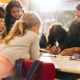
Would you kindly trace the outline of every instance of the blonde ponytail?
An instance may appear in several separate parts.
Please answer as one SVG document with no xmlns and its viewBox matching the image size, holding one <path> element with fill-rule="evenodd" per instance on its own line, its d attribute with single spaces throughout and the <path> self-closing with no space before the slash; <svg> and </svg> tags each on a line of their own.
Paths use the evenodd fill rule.
<svg viewBox="0 0 80 80">
<path fill-rule="evenodd" d="M 16 36 L 23 36 L 28 28 L 29 31 L 33 26 L 36 26 L 37 24 L 39 28 L 41 24 L 41 20 L 39 16 L 35 13 L 31 11 L 27 11 L 27 13 L 24 13 L 22 17 L 19 19 L 21 20 L 19 20 L 15 23 L 13 27 L 9 33 L 4 39 L 0 41 L 0 43 L 6 43 L 6 44 L 12 39 Z"/>
<path fill-rule="evenodd" d="M 4 39 L 0 41 L 0 43 L 3 43 L 8 44 L 8 42 L 16 36 L 21 36 L 25 34 L 25 30 L 23 25 L 23 21 L 21 20 L 18 21 L 17 20 L 13 27 L 11 31 L 9 33 Z"/>
</svg>

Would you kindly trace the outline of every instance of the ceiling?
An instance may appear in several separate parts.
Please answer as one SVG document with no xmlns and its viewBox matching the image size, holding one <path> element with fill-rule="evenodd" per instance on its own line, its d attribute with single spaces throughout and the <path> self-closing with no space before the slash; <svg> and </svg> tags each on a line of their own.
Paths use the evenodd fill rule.
<svg viewBox="0 0 80 80">
<path fill-rule="evenodd" d="M 80 0 L 62 0 L 65 1 L 73 2 L 76 1 L 80 1 Z"/>
</svg>

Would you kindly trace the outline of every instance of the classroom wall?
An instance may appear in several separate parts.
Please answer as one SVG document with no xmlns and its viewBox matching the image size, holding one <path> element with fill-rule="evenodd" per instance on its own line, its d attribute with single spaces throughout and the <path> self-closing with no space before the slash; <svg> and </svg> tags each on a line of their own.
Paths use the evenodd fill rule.
<svg viewBox="0 0 80 80">
<path fill-rule="evenodd" d="M 29 1 L 31 0 L 20 0 L 25 8 L 26 11 L 29 10 Z"/>
</svg>

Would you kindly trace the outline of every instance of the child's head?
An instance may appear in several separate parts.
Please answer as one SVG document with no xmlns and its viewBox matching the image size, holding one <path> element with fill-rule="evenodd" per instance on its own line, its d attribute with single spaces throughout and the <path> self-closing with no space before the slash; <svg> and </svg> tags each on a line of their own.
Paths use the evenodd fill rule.
<svg viewBox="0 0 80 80">
<path fill-rule="evenodd" d="M 23 25 L 25 28 L 24 24 L 25 26 L 26 24 L 26 29 L 28 29 L 37 33 L 38 35 L 39 33 L 41 22 L 41 20 L 39 16 L 37 16 L 39 15 L 33 12 L 30 11 L 26 13 L 21 17 L 21 19 L 23 22 L 24 25 Z"/>
<path fill-rule="evenodd" d="M 4 12 L 3 14 L 0 10 L 0 27 L 4 27 L 5 21 L 4 22 L 5 18 Z"/>
<path fill-rule="evenodd" d="M 65 30 L 65 29 L 62 28 L 61 24 L 58 23 L 54 24 L 53 24 L 49 31 L 48 41 L 49 39 L 56 40 L 59 42 L 60 42 L 60 45 L 62 43 L 65 38 L 67 34 Z"/>
<path fill-rule="evenodd" d="M 0 7 L 0 22 L 4 22 L 5 16 L 5 11 L 3 7 Z M 0 24 L 0 26 L 1 26 L 1 25 Z"/>
<path fill-rule="evenodd" d="M 6 13 L 7 17 L 9 15 L 11 17 L 16 18 L 14 19 L 19 19 L 23 13 L 23 7 L 20 1 L 18 0 L 14 0 L 10 1 L 6 7 L 6 9 L 7 15 Z"/>
<path fill-rule="evenodd" d="M 0 9 L 0 34 L 3 34 L 4 30 L 5 22 L 5 11 L 1 6 Z"/>
<path fill-rule="evenodd" d="M 40 29 L 41 24 L 41 20 L 39 16 L 35 13 L 30 11 L 28 11 L 28 12 L 23 14 L 23 16 L 19 19 L 21 20 L 16 21 L 12 29 L 9 33 L 7 37 L 6 35 L 6 39 L 5 37 L 4 42 L 6 43 L 10 40 L 16 36 L 23 36 L 26 32 L 26 30 L 30 30 L 38 34 Z"/>
</svg>

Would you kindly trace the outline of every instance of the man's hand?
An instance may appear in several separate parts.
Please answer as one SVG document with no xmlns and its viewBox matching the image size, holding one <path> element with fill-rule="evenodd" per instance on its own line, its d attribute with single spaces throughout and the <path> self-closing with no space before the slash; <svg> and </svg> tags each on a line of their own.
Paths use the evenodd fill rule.
<svg viewBox="0 0 80 80">
<path fill-rule="evenodd" d="M 60 54 L 60 55 L 65 56 L 72 56 L 74 53 L 74 49 L 72 48 L 67 48 L 69 49 L 64 49 Z"/>
</svg>

